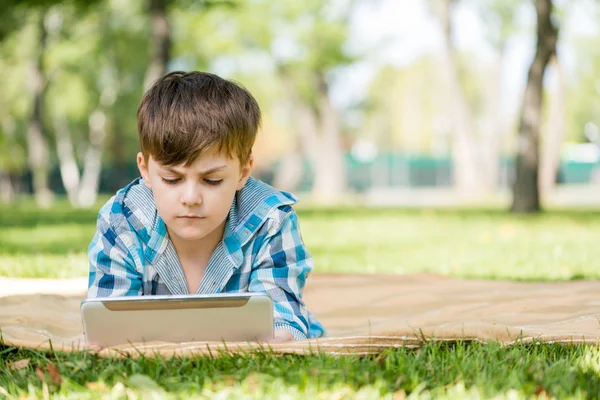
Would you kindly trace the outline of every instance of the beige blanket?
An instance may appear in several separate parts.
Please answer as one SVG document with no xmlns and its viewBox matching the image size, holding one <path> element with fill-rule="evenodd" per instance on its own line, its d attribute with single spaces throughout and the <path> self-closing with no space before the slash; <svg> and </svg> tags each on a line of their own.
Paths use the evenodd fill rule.
<svg viewBox="0 0 600 400">
<path fill-rule="evenodd" d="M 270 345 L 277 352 L 305 353 L 317 350 L 339 354 L 349 353 L 360 354 L 376 352 L 389 347 L 417 346 L 426 340 L 493 340 L 508 344 L 521 340 L 530 341 L 590 343 L 597 344 L 600 337 L 600 281 L 580 281 L 553 283 L 528 283 L 461 279 L 430 275 L 397 276 L 393 275 L 352 275 L 312 274 L 304 295 L 309 308 L 322 322 L 328 331 L 327 337 L 321 339 Z M 81 348 L 81 321 L 78 307 L 85 293 L 86 280 L 61 281 L 19 280 L 0 278 L 0 326 L 5 344 L 47 349 L 52 343 L 53 348 L 67 350 Z M 150 343 L 106 349 L 100 353 L 106 355 L 151 353 L 172 354 L 210 353 L 217 354 L 221 351 L 249 351 L 261 345 L 234 343 L 202 343 Z"/>
</svg>

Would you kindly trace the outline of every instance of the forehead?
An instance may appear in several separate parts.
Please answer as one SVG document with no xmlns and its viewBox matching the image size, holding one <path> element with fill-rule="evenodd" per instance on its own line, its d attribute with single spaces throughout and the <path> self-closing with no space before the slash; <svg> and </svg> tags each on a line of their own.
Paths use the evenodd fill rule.
<svg viewBox="0 0 600 400">
<path fill-rule="evenodd" d="M 225 153 L 212 150 L 208 150 L 198 155 L 191 164 L 187 164 L 183 163 L 175 165 L 166 165 L 154 160 L 151 155 L 148 162 L 161 169 L 170 169 L 180 171 L 203 171 L 214 168 L 221 167 L 225 170 L 235 168 L 239 166 L 239 161 L 236 157 L 232 157 Z"/>
</svg>

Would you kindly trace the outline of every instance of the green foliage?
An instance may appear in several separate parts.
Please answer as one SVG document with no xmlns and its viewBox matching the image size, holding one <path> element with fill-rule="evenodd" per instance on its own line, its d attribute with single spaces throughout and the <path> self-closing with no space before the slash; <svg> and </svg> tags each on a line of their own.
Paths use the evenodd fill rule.
<svg viewBox="0 0 600 400">
<path fill-rule="evenodd" d="M 339 2 L 336 7 L 331 3 L 314 0 L 298 2 L 276 2 L 268 0 L 245 1 L 226 25 L 225 37 L 235 39 L 231 43 L 237 43 L 237 47 L 229 47 L 235 53 L 260 52 L 268 56 L 271 70 L 277 74 L 283 71 L 291 77 L 306 102 L 312 105 L 316 100 L 318 78 L 324 76 L 328 78 L 334 69 L 347 65 L 354 61 L 356 56 L 349 53 L 345 47 L 348 35 L 348 18 L 355 1 L 346 0 Z"/>
<path fill-rule="evenodd" d="M 58 5 L 72 5 L 82 12 L 87 10 L 91 6 L 101 0 L 2 0 L 2 8 L 0 12 L 0 42 L 16 30 L 22 28 L 22 24 L 29 14 L 36 11 L 43 13 L 52 7 Z"/>
<path fill-rule="evenodd" d="M 244 355 L 216 354 L 212 357 L 101 358 L 91 353 L 76 353 L 44 352 L 0 346 L 0 389 L 6 396 L 42 398 L 45 391 L 50 398 L 92 397 L 131 398 L 188 398 L 194 396 L 205 398 L 247 398 L 256 399 L 288 397 L 293 399 L 318 398 L 338 398 L 393 399 L 411 395 L 416 398 L 528 398 L 534 396 L 597 398 L 600 394 L 600 380 L 598 368 L 600 353 L 595 346 L 573 346 L 558 344 L 518 344 L 507 348 L 495 343 L 484 344 L 459 342 L 450 344 L 430 343 L 419 349 L 391 349 L 375 355 L 334 357 L 316 353 L 309 356 L 275 355 L 267 351 Z M 10 368 L 21 360 L 30 360 L 22 369 Z"/>
<path fill-rule="evenodd" d="M 518 33 L 521 28 L 517 25 L 516 18 L 517 14 L 525 6 L 529 6 L 530 2 L 522 0 L 470 0 L 477 9 L 483 20 L 487 29 L 486 30 L 489 42 L 499 51 L 504 51 L 507 41 L 513 36 Z"/>
<path fill-rule="evenodd" d="M 133 160 L 138 149 L 135 114 L 144 89 L 143 82 L 150 56 L 148 43 L 150 23 L 145 0 L 129 2 L 107 1 L 86 2 L 78 0 L 17 2 L 12 0 L 4 15 L 17 23 L 0 43 L 0 65 L 4 73 L 0 76 L 0 88 L 3 93 L 0 104 L 0 167 L 15 173 L 21 173 L 26 167 L 26 130 L 32 106 L 28 92 L 29 66 L 39 54 L 39 19 L 43 17 L 48 36 L 42 60 L 46 82 L 44 131 L 50 140 L 51 162 L 56 163 L 54 135 L 58 121 L 65 120 L 72 140 L 76 159 L 81 162 L 88 144 L 89 116 L 99 109 L 107 116 L 104 166 L 121 166 L 129 160 Z M 238 79 L 248 86 L 260 99 L 267 115 L 271 106 L 277 107 L 284 95 L 277 75 L 247 67 L 256 62 L 256 55 L 262 53 L 270 68 L 286 67 L 308 102 L 315 102 L 316 75 L 325 75 L 338 66 L 353 61 L 343 49 L 347 34 L 347 11 L 343 6 L 336 10 L 315 0 L 296 4 L 267 1 L 245 1 L 215 0 L 199 2 L 178 0 L 168 2 L 168 16 L 172 31 L 172 58 L 169 68 L 211 70 L 221 61 L 235 65 L 228 77 Z M 289 57 L 273 51 L 282 34 L 286 35 L 300 51 L 300 57 Z M 341 5 L 351 7 L 349 2 Z"/>
<path fill-rule="evenodd" d="M 27 45 L 34 32 L 30 29 L 24 29 L 17 34 L 12 35 L 0 43 L 0 85 L 0 136 L 0 169 L 5 171 L 18 172 L 23 171 L 27 165 L 27 158 L 25 142 L 25 133 L 30 111 L 30 100 L 27 96 L 23 96 L 23 92 L 26 92 L 28 83 L 27 78 L 30 71 L 21 61 L 30 55 L 30 45 L 23 46 L 24 41 Z"/>
</svg>

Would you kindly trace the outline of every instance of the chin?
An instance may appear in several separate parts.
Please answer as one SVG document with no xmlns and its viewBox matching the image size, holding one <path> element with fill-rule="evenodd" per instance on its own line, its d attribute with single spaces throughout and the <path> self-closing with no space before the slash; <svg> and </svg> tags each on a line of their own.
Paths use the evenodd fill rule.
<svg viewBox="0 0 600 400">
<path fill-rule="evenodd" d="M 180 230 L 182 231 L 175 232 L 178 237 L 185 240 L 198 240 L 202 239 L 207 236 L 207 232 L 194 230 Z"/>
</svg>

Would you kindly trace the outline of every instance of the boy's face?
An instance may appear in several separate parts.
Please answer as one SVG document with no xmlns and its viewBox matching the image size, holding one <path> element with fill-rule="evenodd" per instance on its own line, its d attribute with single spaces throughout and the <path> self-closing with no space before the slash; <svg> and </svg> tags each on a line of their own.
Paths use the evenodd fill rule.
<svg viewBox="0 0 600 400">
<path fill-rule="evenodd" d="M 236 192 L 244 186 L 250 174 L 253 164 L 252 156 L 246 165 L 241 166 L 237 157 L 231 158 L 216 151 L 208 150 L 203 153 L 190 165 L 165 166 L 158 163 L 150 155 L 146 163 L 142 153 L 138 153 L 137 159 L 139 170 L 147 185 L 153 192 L 158 213 L 165 223 L 172 239 L 188 241 L 200 240 L 212 233 L 217 234 L 217 229 L 223 227 Z"/>
</svg>

